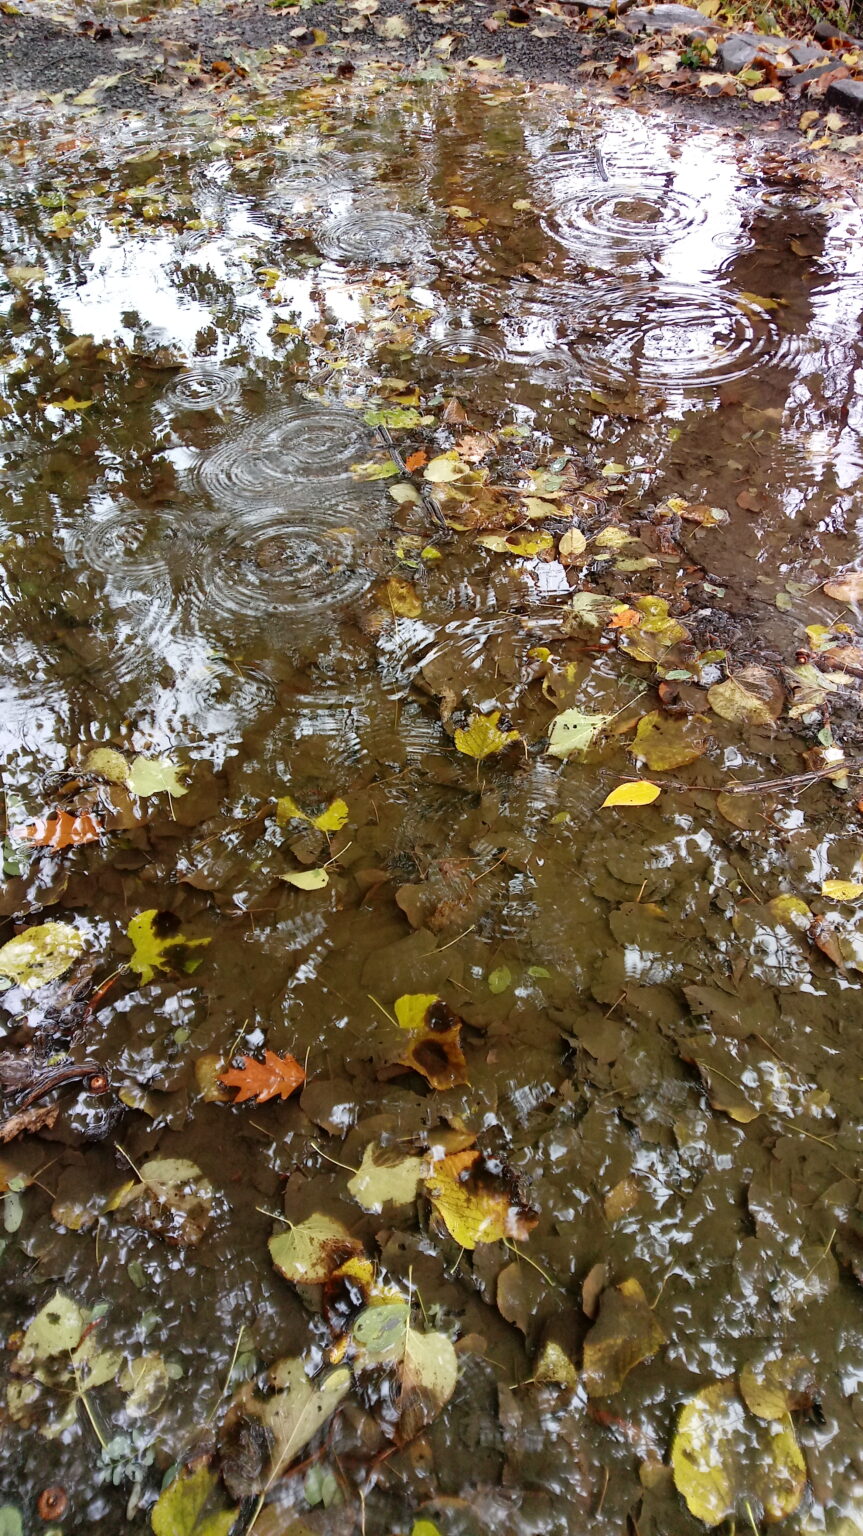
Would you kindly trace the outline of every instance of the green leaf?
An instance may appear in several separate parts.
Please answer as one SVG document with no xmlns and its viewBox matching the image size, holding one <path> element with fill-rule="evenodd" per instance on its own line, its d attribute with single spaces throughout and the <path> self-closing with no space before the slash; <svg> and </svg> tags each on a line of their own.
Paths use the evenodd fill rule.
<svg viewBox="0 0 863 1536">
<path fill-rule="evenodd" d="M 15 1506 L 6 1504 L 0 1507 L 0 1536 L 23 1536 L 23 1529 L 22 1516 Z"/>
<path fill-rule="evenodd" d="M 586 751 L 604 731 L 613 715 L 600 713 L 586 713 L 576 708 L 572 708 L 557 715 L 550 725 L 547 754 L 565 760 L 574 753 Z"/>
<path fill-rule="evenodd" d="M 495 995 L 500 994 L 508 990 L 512 983 L 512 974 L 508 967 L 503 966 L 493 969 L 488 975 L 487 982 L 489 990 Z"/>
<path fill-rule="evenodd" d="M 16 1366 L 19 1372 L 53 1357 L 70 1353 L 76 1349 L 85 1326 L 85 1315 L 73 1299 L 57 1289 L 54 1295 L 39 1311 L 26 1330 L 21 1347 L 16 1358 Z"/>
<path fill-rule="evenodd" d="M 488 714 L 472 713 L 467 729 L 456 729 L 454 737 L 455 745 L 458 751 L 479 761 L 501 751 L 514 741 L 519 739 L 519 732 L 515 729 L 504 731 L 500 730 L 498 725 L 502 711 L 495 710 Z"/>
<path fill-rule="evenodd" d="M 421 419 L 421 413 L 413 407 L 392 406 L 392 407 L 370 409 L 365 412 L 363 418 L 366 423 L 371 426 L 384 426 L 390 428 L 407 428 L 419 426 Z"/>
<path fill-rule="evenodd" d="M 670 1453 L 675 1485 L 694 1516 L 712 1527 L 727 1519 L 748 1520 L 750 1509 L 770 1523 L 783 1520 L 799 1507 L 807 1482 L 806 1466 L 789 1416 L 784 1422 L 760 1419 L 747 1410 L 732 1379 L 715 1382 L 689 1398 L 682 1411 Z"/>
<path fill-rule="evenodd" d="M 157 971 L 181 971 L 189 975 L 200 966 L 204 957 L 191 952 L 210 943 L 210 938 L 188 940 L 179 930 L 179 920 L 174 913 L 149 909 L 133 917 L 126 929 L 134 947 L 129 963 L 130 968 L 138 973 L 142 984 L 150 982 Z"/>
<path fill-rule="evenodd" d="M 205 1508 L 213 1499 L 218 1487 L 218 1477 L 205 1465 L 200 1465 L 191 1470 L 184 1470 L 160 1495 L 151 1513 L 151 1525 L 155 1536 L 227 1536 L 238 1514 L 238 1508 L 217 1510 L 205 1514 Z"/>
<path fill-rule="evenodd" d="M 84 939 L 77 929 L 63 922 L 49 922 L 25 930 L 0 947 L 0 975 L 8 977 L 26 990 L 35 990 L 65 973 L 85 948 Z"/>
<path fill-rule="evenodd" d="M 269 1250 L 274 1265 L 285 1278 L 296 1284 L 321 1284 L 349 1257 L 360 1252 L 363 1246 L 354 1239 L 340 1221 L 322 1214 L 314 1214 L 301 1222 L 290 1226 L 288 1231 L 279 1233 L 269 1239 Z"/>
<path fill-rule="evenodd" d="M 128 770 L 127 783 L 132 792 L 139 797 L 147 797 L 154 794 L 165 792 L 176 798 L 188 793 L 188 787 L 182 783 L 178 775 L 188 770 L 166 757 L 150 759 L 139 756 L 133 762 Z"/>
<path fill-rule="evenodd" d="M 297 1358 L 279 1361 L 270 1374 L 278 1390 L 263 1403 L 250 1405 L 273 1435 L 271 1482 L 277 1479 L 333 1414 L 351 1388 L 351 1374 L 345 1367 L 335 1370 L 320 1381 L 311 1381 L 306 1374 L 302 1361 Z"/>
<path fill-rule="evenodd" d="M 425 1169 L 424 1158 L 400 1153 L 396 1147 L 388 1149 L 375 1142 L 365 1148 L 360 1169 L 348 1182 L 348 1189 L 353 1197 L 365 1211 L 380 1212 L 386 1204 L 409 1205 L 415 1200 L 419 1184 Z"/>
</svg>

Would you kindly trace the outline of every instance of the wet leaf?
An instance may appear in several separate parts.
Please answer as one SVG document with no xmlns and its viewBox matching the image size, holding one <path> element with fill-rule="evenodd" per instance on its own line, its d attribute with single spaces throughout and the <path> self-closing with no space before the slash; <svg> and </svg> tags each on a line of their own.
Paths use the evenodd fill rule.
<svg viewBox="0 0 863 1536">
<path fill-rule="evenodd" d="M 340 1368 L 316 1381 L 310 1381 L 300 1359 L 286 1359 L 278 1362 L 271 1372 L 271 1379 L 278 1390 L 256 1407 L 257 1415 L 266 1426 L 272 1437 L 270 1482 L 280 1477 L 314 1436 L 331 1417 L 350 1390 L 351 1376 L 347 1368 Z"/>
<path fill-rule="evenodd" d="M 250 1100 L 261 1103 L 276 1097 L 286 1100 L 305 1081 L 306 1073 L 299 1063 L 290 1053 L 280 1056 L 266 1048 L 263 1061 L 248 1056 L 240 1057 L 241 1066 L 223 1072 L 218 1080 L 227 1087 L 239 1089 L 233 1103 L 238 1104 Z"/>
<path fill-rule="evenodd" d="M 640 780 L 635 782 L 618 785 L 604 800 L 600 808 L 620 806 L 627 807 L 643 806 L 651 803 L 657 799 L 661 791 L 660 786 L 656 785 L 644 780 Z"/>
<path fill-rule="evenodd" d="M 164 792 L 175 798 L 185 795 L 188 791 L 188 787 L 180 781 L 179 774 L 188 771 L 165 756 L 152 759 L 139 756 L 135 758 L 128 770 L 126 782 L 132 793 L 142 798 Z"/>
<path fill-rule="evenodd" d="M 829 879 L 822 882 L 821 893 L 826 898 L 841 901 L 855 901 L 863 895 L 863 885 L 857 882 L 837 879 Z"/>
<path fill-rule="evenodd" d="M 193 973 L 202 963 L 204 957 L 192 952 L 210 944 L 210 938 L 188 940 L 180 931 L 180 921 L 176 914 L 156 909 L 149 909 L 133 917 L 126 930 L 133 945 L 133 953 L 129 961 L 130 968 L 138 973 L 142 984 L 150 983 L 157 971 Z"/>
<path fill-rule="evenodd" d="M 429 1025 L 429 1010 L 439 1005 L 446 1008 L 438 994 L 420 994 L 404 994 L 394 1002 L 394 1012 L 397 1023 L 402 1029 L 414 1031 L 424 1031 Z"/>
<path fill-rule="evenodd" d="M 666 1335 L 656 1319 L 638 1282 L 629 1278 L 618 1286 L 604 1291 L 600 1297 L 598 1318 L 585 1339 L 582 1378 L 585 1389 L 590 1396 L 609 1396 L 619 1391 L 626 1376 L 640 1362 L 651 1357 L 667 1342 Z"/>
<path fill-rule="evenodd" d="M 487 983 L 489 990 L 493 995 L 498 995 L 507 991 L 512 986 L 512 974 L 508 967 L 502 966 L 494 969 L 488 974 Z"/>
<path fill-rule="evenodd" d="M 639 720 L 631 751 L 633 756 L 646 764 L 651 771 L 664 771 L 684 766 L 696 760 L 704 753 L 707 743 L 707 719 L 702 714 L 681 718 L 674 718 L 660 711 L 651 711 Z"/>
<path fill-rule="evenodd" d="M 58 1289 L 49 1301 L 45 1303 L 25 1331 L 21 1347 L 16 1358 L 16 1369 L 19 1373 L 28 1370 L 52 1357 L 70 1354 L 77 1348 L 86 1324 L 85 1315 L 75 1301 Z"/>
<path fill-rule="evenodd" d="M 585 536 L 579 529 L 573 528 L 561 536 L 558 546 L 558 557 L 565 564 L 569 564 L 577 560 L 586 551 L 587 543 Z"/>
<path fill-rule="evenodd" d="M 352 1334 L 356 1370 L 388 1368 L 395 1370 L 399 1389 L 393 1405 L 391 1429 L 399 1444 L 413 1439 L 425 1425 L 431 1422 L 451 1398 L 458 1380 L 458 1359 L 450 1338 L 439 1332 L 421 1333 L 412 1326 L 410 1310 L 406 1303 L 367 1308 L 359 1315 Z"/>
<path fill-rule="evenodd" d="M 283 881 L 301 890 L 308 891 L 318 891 L 328 886 L 330 878 L 326 868 L 320 867 L 314 869 L 284 874 L 280 876 Z"/>
<path fill-rule="evenodd" d="M 276 817 L 277 825 L 284 825 L 293 819 L 304 820 L 326 834 L 334 833 L 340 830 L 348 820 L 350 812 L 347 803 L 341 798 L 335 798 L 323 812 L 313 816 L 304 812 L 289 794 L 278 799 L 276 803 Z"/>
<path fill-rule="evenodd" d="M 160 1354 L 149 1354 L 129 1361 L 118 1377 L 118 1386 L 126 1395 L 125 1412 L 133 1418 L 144 1417 L 156 1411 L 165 1399 L 170 1386 L 171 1376 L 164 1360 Z"/>
<path fill-rule="evenodd" d="M 238 1509 L 219 1509 L 219 1477 L 203 1463 L 191 1469 L 183 1469 L 170 1485 L 161 1492 L 151 1512 L 151 1523 L 154 1536 L 227 1536 L 237 1517 Z"/>
<path fill-rule="evenodd" d="M 11 836 L 34 846 L 54 848 L 58 850 L 99 840 L 103 834 L 103 828 L 90 813 L 73 814 L 59 810 L 29 825 L 12 827 L 9 832 Z"/>
<path fill-rule="evenodd" d="M 12 265 L 5 268 L 6 276 L 14 286 L 24 288 L 44 281 L 47 275 L 46 270 L 38 266 Z"/>
<path fill-rule="evenodd" d="M 538 1214 L 527 1205 L 520 1195 L 514 1176 L 507 1170 L 488 1166 L 479 1150 L 470 1148 L 445 1157 L 435 1164 L 425 1183 L 426 1192 L 450 1234 L 462 1247 L 473 1250 L 477 1245 L 501 1241 L 504 1237 L 524 1241 L 538 1221 Z"/>
<path fill-rule="evenodd" d="M 426 1169 L 426 1159 L 402 1153 L 398 1148 L 386 1148 L 377 1143 L 372 1143 L 365 1148 L 360 1169 L 348 1182 L 348 1189 L 355 1200 L 367 1212 L 380 1212 L 388 1204 L 400 1206 L 410 1205 L 415 1201 L 419 1185 Z"/>
<path fill-rule="evenodd" d="M 393 429 L 416 427 L 422 422 L 421 414 L 416 408 L 400 406 L 367 409 L 363 415 L 363 419 L 369 426 L 383 426 Z"/>
<path fill-rule="evenodd" d="M 287 1280 L 299 1284 L 321 1284 L 350 1257 L 362 1253 L 362 1245 L 354 1239 L 340 1221 L 322 1214 L 315 1214 L 270 1238 L 268 1246 L 274 1266 Z"/>
<path fill-rule="evenodd" d="M 846 573 L 825 583 L 823 590 L 827 596 L 844 603 L 857 604 L 863 599 L 863 570 L 854 570 Z"/>
<path fill-rule="evenodd" d="M 715 684 L 708 689 L 707 697 L 711 708 L 722 718 L 737 724 L 763 726 L 773 724 L 782 712 L 785 696 L 781 685 L 772 673 L 764 667 L 753 665 L 742 670 L 722 683 Z"/>
<path fill-rule="evenodd" d="M 469 726 L 465 729 L 456 729 L 454 740 L 457 750 L 470 757 L 480 761 L 503 750 L 513 742 L 521 738 L 517 730 L 500 730 L 498 723 L 501 718 L 502 711 L 496 710 L 488 714 L 471 714 Z"/>
<path fill-rule="evenodd" d="M 670 1452 L 675 1485 L 694 1516 L 712 1527 L 726 1519 L 747 1520 L 747 1506 L 769 1523 L 787 1518 L 801 1503 L 807 1478 L 804 1460 L 791 1423 L 764 1422 L 747 1411 L 732 1380 L 717 1381 L 691 1397 L 683 1408 Z"/>
<path fill-rule="evenodd" d="M 506 535 L 494 534 L 482 535 L 476 540 L 479 545 L 494 552 L 509 553 L 522 557 L 532 557 L 550 550 L 554 545 L 554 539 L 550 534 L 539 532 L 524 532 L 514 531 Z"/>
<path fill-rule="evenodd" d="M 213 1186 L 196 1163 L 182 1158 L 157 1158 L 146 1161 L 139 1169 L 140 1181 L 124 1189 L 112 1205 L 117 1210 L 128 1208 L 136 1224 L 175 1246 L 193 1246 L 200 1241 L 211 1219 L 214 1194 Z"/>
<path fill-rule="evenodd" d="M 587 751 L 607 727 L 614 715 L 598 713 L 586 713 L 576 708 L 571 708 L 557 715 L 550 726 L 547 750 L 549 755 L 564 760 L 574 753 Z"/>
<path fill-rule="evenodd" d="M 438 1091 L 468 1083 L 467 1065 L 460 1043 L 461 1022 L 457 1020 L 448 1028 L 432 1027 L 426 1032 L 414 1034 L 397 1059 L 399 1063 L 419 1073 Z"/>
<path fill-rule="evenodd" d="M 44 408 L 56 408 L 68 413 L 80 413 L 90 408 L 94 402 L 91 400 L 76 399 L 74 396 L 70 395 L 61 400 L 48 402 Z"/>
<path fill-rule="evenodd" d="M 6 977 L 26 990 L 34 990 L 62 976 L 84 950 L 84 939 L 77 929 L 63 922 L 48 922 L 25 930 L 0 947 L 0 976 Z"/>
<path fill-rule="evenodd" d="M 397 617 L 416 618 L 422 614 L 422 603 L 416 588 L 411 581 L 397 576 L 390 576 L 383 589 L 383 600 Z"/>
<path fill-rule="evenodd" d="M 23 1536 L 23 1524 L 21 1514 L 16 1507 L 10 1504 L 5 1504 L 0 1507 L 0 1536 Z"/>
<path fill-rule="evenodd" d="M 89 753 L 84 762 L 84 771 L 95 775 L 113 784 L 128 785 L 129 766 L 122 754 L 110 748 L 97 748 Z"/>
</svg>

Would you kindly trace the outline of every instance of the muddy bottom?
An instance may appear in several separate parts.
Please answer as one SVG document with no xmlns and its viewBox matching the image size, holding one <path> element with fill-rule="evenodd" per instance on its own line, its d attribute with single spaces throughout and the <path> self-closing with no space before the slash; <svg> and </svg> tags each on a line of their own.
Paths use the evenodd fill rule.
<svg viewBox="0 0 863 1536">
<path fill-rule="evenodd" d="M 90 103 L 10 106 L 2 148 L 2 748 L 5 818 L 0 906 L 4 1383 L 2 1532 L 438 1536 L 694 1533 L 713 1526 L 850 1536 L 863 1526 L 860 973 L 863 969 L 859 559 L 863 242 L 853 193 L 776 145 L 484 76 L 477 87 L 347 80 L 257 99 L 203 98 L 164 123 Z"/>
</svg>

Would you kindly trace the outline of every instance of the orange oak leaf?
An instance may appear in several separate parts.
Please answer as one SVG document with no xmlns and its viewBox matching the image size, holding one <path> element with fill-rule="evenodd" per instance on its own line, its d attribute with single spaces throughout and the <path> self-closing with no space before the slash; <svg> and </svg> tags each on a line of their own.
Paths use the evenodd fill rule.
<svg viewBox="0 0 863 1536">
<path fill-rule="evenodd" d="M 276 1097 L 287 1099 L 305 1080 L 305 1070 L 291 1054 L 280 1056 L 266 1048 L 263 1062 L 248 1056 L 240 1057 L 240 1066 L 220 1074 L 219 1081 L 227 1087 L 234 1087 L 239 1090 L 233 1102 L 238 1103 L 251 1100 L 260 1103 Z"/>
<path fill-rule="evenodd" d="M 423 466 L 427 463 L 427 454 L 422 450 L 418 450 L 408 456 L 405 462 L 407 470 L 411 472 Z"/>
<path fill-rule="evenodd" d="M 104 829 L 91 814 L 86 812 L 76 815 L 58 809 L 45 818 L 38 819 L 30 825 L 11 827 L 11 836 L 35 846 L 63 849 L 70 846 L 76 846 L 97 840 L 102 836 Z"/>
</svg>

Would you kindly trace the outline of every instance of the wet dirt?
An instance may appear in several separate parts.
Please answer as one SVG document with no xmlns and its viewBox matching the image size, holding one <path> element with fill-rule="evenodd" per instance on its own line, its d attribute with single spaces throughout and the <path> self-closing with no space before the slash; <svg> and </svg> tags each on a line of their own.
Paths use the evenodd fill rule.
<svg viewBox="0 0 863 1536">
<path fill-rule="evenodd" d="M 860 589 L 839 576 L 859 558 L 863 272 L 860 210 L 850 189 L 775 142 L 485 75 L 477 86 L 347 80 L 198 102 L 173 116 L 9 99 L 3 157 L 2 749 L 6 823 L 1 938 L 57 921 L 73 928 L 81 957 L 47 985 L 1 992 L 6 1121 L 32 1091 L 57 1114 L 1 1148 L 6 1396 L 1 1478 L 8 1530 L 43 1531 L 39 1494 L 60 1487 L 69 1503 L 54 1529 L 146 1532 L 168 1470 L 205 1465 L 215 1503 L 245 1532 L 477 1533 L 702 1531 L 671 1455 L 683 1405 L 716 1382 L 747 1386 L 726 1456 L 737 1480 L 720 1515 L 843 1536 L 863 1522 L 860 975 L 863 939 L 856 902 L 828 882 L 860 882 Z M 316 1385 L 350 1369 L 334 1415 L 279 1462 L 251 1385 L 289 1356 Z M 396 1305 L 458 1365 L 448 1391 L 426 1377 L 407 1406 L 363 1347 L 369 1304 Z M 287 1097 L 233 1104 L 218 1075 L 267 1051 L 297 1058 L 307 1082 Z M 806 1471 L 794 1499 L 740 1468 L 774 1423 L 790 1422 Z M 504 1222 L 495 1238 L 463 1249 L 435 1181 L 461 1156 L 458 1189 Z M 313 1217 L 331 1225 L 312 1280 L 286 1279 L 267 1245 Z M 423 1161 L 407 1198 L 363 1201 L 349 1186 L 366 1159 Z M 793 1379 L 773 1420 L 750 1410 L 751 1377 L 775 1362 Z M 74 1320 L 53 1352 L 26 1333 L 59 1290 Z M 397 1003 L 420 993 L 448 1005 L 421 1039 L 399 1027 Z M 561 713 L 606 719 L 563 759 L 548 750 Z M 611 790 L 643 778 L 660 789 L 652 804 L 602 808 Z M 32 829 L 62 811 L 57 843 L 42 847 Z M 339 1272 L 347 1254 L 375 1269 Z"/>
</svg>

